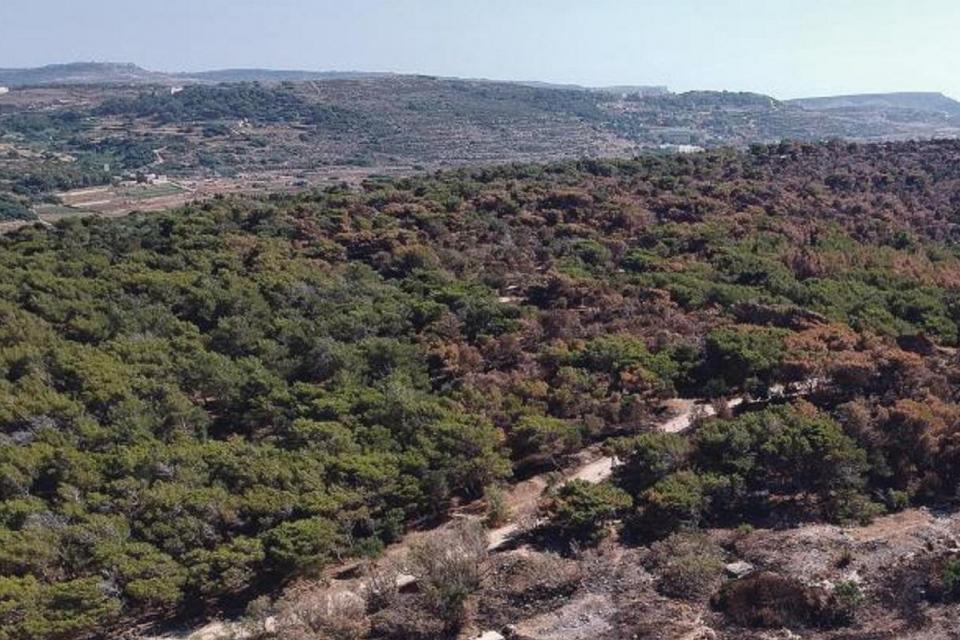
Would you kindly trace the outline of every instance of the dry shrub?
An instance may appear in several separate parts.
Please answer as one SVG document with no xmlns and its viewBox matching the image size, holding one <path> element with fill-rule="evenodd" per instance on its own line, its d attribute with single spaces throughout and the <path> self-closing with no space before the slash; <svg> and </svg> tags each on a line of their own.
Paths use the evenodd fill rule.
<svg viewBox="0 0 960 640">
<path fill-rule="evenodd" d="M 364 584 L 367 608 L 371 613 L 385 609 L 396 604 L 399 597 L 398 579 L 401 573 L 396 564 L 389 562 L 376 567 L 368 568 Z"/>
<path fill-rule="evenodd" d="M 722 550 L 703 533 L 690 531 L 674 533 L 667 538 L 654 544 L 647 560 L 648 567 L 657 575 L 657 588 L 663 595 L 688 599 L 705 598 L 714 592 L 719 584 L 723 569 Z"/>
<path fill-rule="evenodd" d="M 242 635 L 250 640 L 259 640 L 263 638 L 274 638 L 276 607 L 270 597 L 264 595 L 251 600 L 247 606 L 240 622 L 241 630 L 238 635 Z"/>
<path fill-rule="evenodd" d="M 736 623 L 744 626 L 763 627 L 779 627 L 805 624 L 810 618 L 816 603 L 810 602 L 807 588 L 799 581 L 770 573 L 758 573 L 725 585 L 719 594 L 718 601 L 719 607 Z"/>
<path fill-rule="evenodd" d="M 506 493 L 502 487 L 498 485 L 488 485 L 485 490 L 484 495 L 486 503 L 486 511 L 485 524 L 489 527 L 497 527 L 506 523 L 510 518 L 510 509 L 506 499 Z"/>
<path fill-rule="evenodd" d="M 467 598 L 480 587 L 488 554 L 486 533 L 478 522 L 459 522 L 451 529 L 435 532 L 411 548 L 409 558 L 411 573 L 417 576 L 419 588 L 433 612 L 451 628 L 459 627 L 463 623 Z"/>
<path fill-rule="evenodd" d="M 366 611 L 357 615 L 367 614 L 369 635 L 384 640 L 423 640 L 449 637 L 461 627 L 466 617 L 467 598 L 479 588 L 484 577 L 487 554 L 487 536 L 480 522 L 460 522 L 452 527 L 427 534 L 410 549 L 403 571 L 416 576 L 417 593 L 399 593 L 396 582 L 401 568 L 389 563 L 369 572 L 364 583 L 367 602 Z"/>
<path fill-rule="evenodd" d="M 392 606 L 376 613 L 371 616 L 371 636 L 381 640 L 434 640 L 450 636 L 448 625 L 430 612 L 429 607 L 422 596 L 404 596 Z"/>
<path fill-rule="evenodd" d="M 807 586 L 795 579 L 764 571 L 724 585 L 717 597 L 717 605 L 736 623 L 743 626 L 773 628 L 803 626 L 824 626 L 833 624 L 835 617 L 830 608 L 828 595 L 823 589 Z"/>
<path fill-rule="evenodd" d="M 710 401 L 715 415 L 718 419 L 731 419 L 735 416 L 733 409 L 730 405 L 729 401 L 725 398 L 716 398 Z"/>
<path fill-rule="evenodd" d="M 340 590 L 328 590 L 316 592 L 308 592 L 282 603 L 276 617 L 276 636 L 285 640 L 358 640 L 366 636 L 369 626 L 366 615 L 366 603 L 363 597 L 352 591 Z"/>
<path fill-rule="evenodd" d="M 578 588 L 582 577 L 582 573 L 578 562 L 565 559 L 555 553 L 545 553 L 523 556 L 517 555 L 499 560 L 496 577 L 496 592 L 508 598 L 517 605 L 524 605 L 560 597 L 568 597 Z"/>
</svg>

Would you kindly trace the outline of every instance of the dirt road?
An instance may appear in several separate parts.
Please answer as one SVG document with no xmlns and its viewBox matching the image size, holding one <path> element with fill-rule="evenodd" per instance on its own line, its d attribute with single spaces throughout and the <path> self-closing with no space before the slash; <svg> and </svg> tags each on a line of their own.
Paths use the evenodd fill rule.
<svg viewBox="0 0 960 640">
<path fill-rule="evenodd" d="M 658 424 L 657 429 L 664 432 L 679 433 L 688 429 L 699 418 L 716 415 L 718 409 L 714 404 L 699 400 L 676 398 L 665 402 L 665 408 L 674 415 Z M 532 492 L 527 485 L 531 483 L 547 488 L 546 473 L 514 487 L 506 496 L 506 501 L 516 519 L 518 514 L 526 515 L 535 514 L 542 491 Z M 577 465 L 563 474 L 566 480 L 583 480 L 594 484 L 602 482 L 611 477 L 617 462 L 613 456 L 599 456 Z M 515 522 L 489 531 L 489 550 L 494 551 L 506 545 L 523 528 Z M 732 408 L 743 403 L 743 398 L 738 397 L 727 401 L 727 406 Z"/>
</svg>

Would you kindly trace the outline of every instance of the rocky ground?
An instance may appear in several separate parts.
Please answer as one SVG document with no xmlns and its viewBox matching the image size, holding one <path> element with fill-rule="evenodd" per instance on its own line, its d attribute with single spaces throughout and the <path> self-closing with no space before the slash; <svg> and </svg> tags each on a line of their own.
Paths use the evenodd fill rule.
<svg viewBox="0 0 960 640">
<path fill-rule="evenodd" d="M 788 530 L 712 530 L 708 539 L 717 545 L 728 569 L 738 561 L 748 563 L 751 571 L 787 576 L 828 593 L 844 582 L 857 583 L 864 599 L 849 623 L 836 625 L 814 623 L 770 628 L 740 627 L 719 609 L 715 595 L 723 583 L 736 580 L 727 570 L 707 591 L 686 598 L 664 593 L 664 574 L 651 560 L 652 550 L 624 543 L 612 536 L 594 549 L 559 552 L 529 543 L 492 553 L 486 561 L 481 586 L 468 603 L 466 624 L 458 639 L 573 640 L 618 640 L 629 638 L 656 640 L 760 639 L 931 639 L 960 638 L 960 606 L 932 603 L 925 592 L 930 560 L 959 553 L 960 516 L 921 509 L 885 516 L 863 529 L 814 524 Z M 322 594 L 329 597 L 331 591 L 315 590 L 286 605 L 302 612 Z M 336 637 L 327 634 L 303 635 L 303 628 L 295 626 L 290 636 L 283 635 L 283 614 L 276 637 Z M 396 597 L 413 603 L 419 597 L 414 588 Z M 343 585 L 333 581 L 324 588 L 344 595 Z M 194 635 L 198 640 L 225 636 Z"/>
</svg>

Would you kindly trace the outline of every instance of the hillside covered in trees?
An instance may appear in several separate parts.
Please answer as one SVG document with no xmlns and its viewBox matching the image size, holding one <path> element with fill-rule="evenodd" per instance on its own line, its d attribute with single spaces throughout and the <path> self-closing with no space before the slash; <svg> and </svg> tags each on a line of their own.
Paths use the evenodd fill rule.
<svg viewBox="0 0 960 640">
<path fill-rule="evenodd" d="M 170 617 L 256 596 L 350 556 L 373 556 L 411 525 L 442 520 L 449 508 L 538 470 L 556 468 L 588 443 L 605 442 L 622 460 L 611 484 L 565 487 L 548 508 L 558 535 L 589 544 L 604 533 L 588 523 L 619 519 L 638 545 L 657 543 L 676 531 L 716 526 L 783 527 L 806 521 L 860 522 L 914 505 L 951 503 L 960 485 L 960 363 L 955 356 L 960 337 L 960 142 L 785 144 L 691 155 L 466 169 L 281 197 L 216 199 L 171 212 L 110 220 L 68 220 L 53 228 L 25 228 L 0 239 L 0 639 L 78 638 L 136 620 Z M 772 386 L 812 380 L 817 386 L 807 397 L 705 422 L 689 436 L 648 432 L 664 398 L 766 397 Z M 123 109 L 153 109 L 134 99 Z"/>
</svg>

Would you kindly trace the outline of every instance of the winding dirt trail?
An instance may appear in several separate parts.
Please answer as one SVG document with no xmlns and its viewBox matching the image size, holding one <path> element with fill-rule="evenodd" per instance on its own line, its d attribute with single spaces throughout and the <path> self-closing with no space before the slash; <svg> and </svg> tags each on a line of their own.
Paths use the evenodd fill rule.
<svg viewBox="0 0 960 640">
<path fill-rule="evenodd" d="M 495 551 L 503 547 L 524 528 L 518 523 L 536 514 L 540 497 L 548 485 L 546 474 L 542 474 L 515 486 L 506 496 L 506 501 L 514 517 L 514 522 L 489 531 L 488 536 L 489 543 L 488 550 Z M 716 415 L 717 409 L 713 404 L 700 400 L 675 398 L 666 402 L 664 406 L 673 416 L 659 423 L 656 428 L 662 432 L 679 433 L 687 430 L 697 419 Z M 594 457 L 597 453 L 596 448 L 586 449 L 582 456 L 589 459 L 563 473 L 564 480 L 581 480 L 596 484 L 604 481 L 611 477 L 617 462 L 613 456 Z M 731 408 L 738 406 L 745 400 L 739 397 L 728 400 L 726 404 Z M 528 484 L 535 484 L 540 491 L 531 491 Z M 773 393 L 783 393 L 774 389 Z"/>
</svg>

